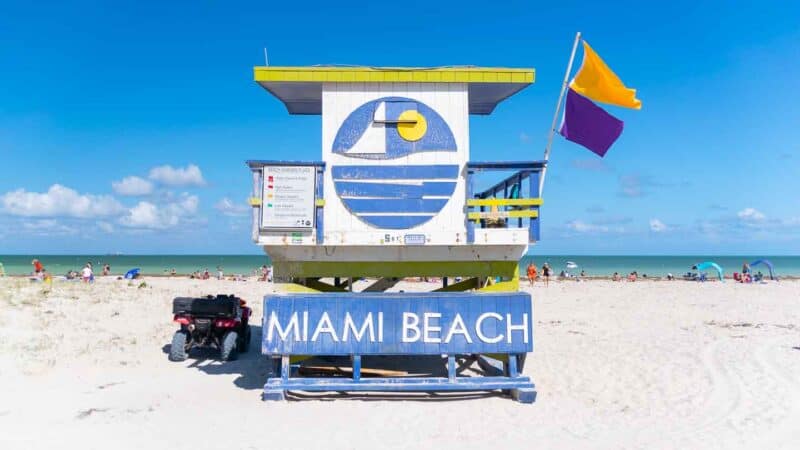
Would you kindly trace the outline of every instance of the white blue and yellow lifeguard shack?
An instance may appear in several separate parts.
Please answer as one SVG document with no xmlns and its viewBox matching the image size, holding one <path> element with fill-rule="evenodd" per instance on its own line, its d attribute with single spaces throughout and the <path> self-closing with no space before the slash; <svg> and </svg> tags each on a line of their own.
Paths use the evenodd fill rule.
<svg viewBox="0 0 800 450">
<path fill-rule="evenodd" d="M 289 294 L 265 298 L 263 353 L 282 357 L 282 376 L 268 381 L 264 397 L 287 390 L 324 386 L 330 390 L 385 390 L 389 387 L 422 390 L 477 389 L 511 389 L 518 393 L 533 392 L 530 380 L 519 375 L 526 353 L 532 349 L 532 324 L 529 294 L 518 293 L 519 260 L 539 237 L 539 178 L 545 164 L 540 161 L 480 162 L 470 161 L 469 116 L 489 115 L 500 103 L 534 82 L 533 69 L 462 67 L 418 68 L 393 68 L 316 66 L 308 67 L 254 67 L 255 81 L 285 104 L 289 114 L 322 115 L 321 161 L 296 161 L 276 148 L 264 148 L 270 159 L 247 161 L 253 176 L 253 240 L 272 258 L 275 278 L 286 281 Z M 453 374 L 444 381 L 367 383 L 357 376 L 341 389 L 331 389 L 329 384 L 291 377 L 290 356 L 332 354 L 353 356 L 360 371 L 360 354 L 446 354 L 449 369 L 459 354 L 501 354 L 507 371 L 496 384 L 478 386 L 475 380 L 462 380 Z M 336 320 L 354 329 L 358 309 L 363 328 L 368 317 L 395 322 L 400 316 L 377 307 L 393 310 L 402 304 L 422 315 L 433 314 L 440 325 L 432 325 L 434 332 L 468 316 L 475 322 L 472 335 L 457 328 L 447 345 L 421 341 L 422 351 L 400 336 L 401 344 L 353 342 L 345 346 L 336 332 Z M 377 294 L 404 277 L 442 277 L 442 286 L 430 294 Z M 506 171 L 488 186 L 477 186 L 476 173 L 484 171 Z M 376 279 L 364 294 L 353 292 L 353 279 Z M 321 325 L 324 334 L 296 335 L 291 329 Z M 514 341 L 523 337 L 515 313 L 525 317 L 524 343 Z M 485 331 L 491 326 L 499 330 L 507 318 L 510 327 L 506 333 Z M 487 338 L 479 346 L 477 334 Z M 482 149 L 482 153 L 490 156 L 493 149 Z M 462 281 L 447 283 L 456 276 Z"/>
</svg>

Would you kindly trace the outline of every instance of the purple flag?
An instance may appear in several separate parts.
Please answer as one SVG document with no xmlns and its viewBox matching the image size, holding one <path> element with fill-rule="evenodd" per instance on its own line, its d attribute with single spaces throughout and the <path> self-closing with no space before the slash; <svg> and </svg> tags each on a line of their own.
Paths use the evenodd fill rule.
<svg viewBox="0 0 800 450">
<path fill-rule="evenodd" d="M 624 126 L 624 122 L 614 117 L 588 99 L 575 92 L 570 88 L 567 95 L 564 117 L 559 133 L 567 139 L 583 146 L 602 157 L 621 134 Z"/>
</svg>

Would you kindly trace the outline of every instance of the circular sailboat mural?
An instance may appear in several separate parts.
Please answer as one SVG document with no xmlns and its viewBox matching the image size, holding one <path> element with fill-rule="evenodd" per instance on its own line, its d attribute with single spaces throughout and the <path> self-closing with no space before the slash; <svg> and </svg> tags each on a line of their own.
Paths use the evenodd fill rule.
<svg viewBox="0 0 800 450">
<path fill-rule="evenodd" d="M 338 130 L 332 146 L 333 153 L 360 159 L 375 160 L 375 164 L 337 165 L 331 168 L 336 191 L 346 207 L 361 220 L 381 229 L 406 229 L 423 224 L 440 212 L 454 192 L 459 173 L 459 166 L 455 164 L 405 165 L 391 164 L 386 161 L 421 152 L 457 152 L 454 135 L 446 122 L 436 111 L 420 101 L 403 97 L 384 97 L 363 104 L 350 113 Z"/>
</svg>

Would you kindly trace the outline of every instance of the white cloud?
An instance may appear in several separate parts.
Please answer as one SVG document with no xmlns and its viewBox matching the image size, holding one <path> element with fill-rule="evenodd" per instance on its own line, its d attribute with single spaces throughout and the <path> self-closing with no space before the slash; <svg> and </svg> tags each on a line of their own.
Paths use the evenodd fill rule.
<svg viewBox="0 0 800 450">
<path fill-rule="evenodd" d="M 63 224 L 54 219 L 41 219 L 29 222 L 22 222 L 22 229 L 29 233 L 39 235 L 75 235 L 79 230 L 75 227 Z"/>
<path fill-rule="evenodd" d="M 669 227 L 660 220 L 658 219 L 650 219 L 649 223 L 650 229 L 652 232 L 656 232 L 657 233 L 667 231 Z"/>
<path fill-rule="evenodd" d="M 753 208 L 748 207 L 738 212 L 737 215 L 742 221 L 749 222 L 761 222 L 767 219 L 765 215 L 759 211 Z"/>
<path fill-rule="evenodd" d="M 165 165 L 152 168 L 149 173 L 149 178 L 161 184 L 171 186 L 202 186 L 206 184 L 199 167 L 193 164 L 191 164 L 184 168 L 174 168 L 169 165 Z"/>
<path fill-rule="evenodd" d="M 581 233 L 604 232 L 609 232 L 609 227 L 602 225 L 597 225 L 588 223 L 578 220 L 574 220 L 567 223 L 566 226 L 569 229 Z"/>
<path fill-rule="evenodd" d="M 114 231 L 114 227 L 111 223 L 103 221 L 98 221 L 96 224 L 98 229 L 106 233 L 111 233 Z"/>
<path fill-rule="evenodd" d="M 120 219 L 120 223 L 126 226 L 136 228 L 164 228 L 169 226 L 162 218 L 159 213 L 157 206 L 155 204 L 145 201 L 140 202 L 130 210 L 128 215 Z"/>
<path fill-rule="evenodd" d="M 139 196 L 151 194 L 153 190 L 153 183 L 137 176 L 128 176 L 119 181 L 112 181 L 112 188 L 117 194 L 125 196 Z"/>
<path fill-rule="evenodd" d="M 59 184 L 54 184 L 44 193 L 31 192 L 21 189 L 9 192 L 0 197 L 0 203 L 4 212 L 13 215 L 27 217 L 65 217 L 88 218 L 110 216 L 124 211 L 124 207 L 115 198 L 105 195 L 80 194 L 74 190 Z"/>
<path fill-rule="evenodd" d="M 229 216 L 243 216 L 247 214 L 251 208 L 245 204 L 235 203 L 226 197 L 224 197 L 215 204 L 214 208 L 221 212 L 223 214 Z"/>
<path fill-rule="evenodd" d="M 145 229 L 165 229 L 172 228 L 186 221 L 196 214 L 198 207 L 199 201 L 197 196 L 184 194 L 177 200 L 173 202 L 159 205 L 146 201 L 142 201 L 129 210 L 128 214 L 120 219 L 120 224 L 127 227 Z"/>
</svg>

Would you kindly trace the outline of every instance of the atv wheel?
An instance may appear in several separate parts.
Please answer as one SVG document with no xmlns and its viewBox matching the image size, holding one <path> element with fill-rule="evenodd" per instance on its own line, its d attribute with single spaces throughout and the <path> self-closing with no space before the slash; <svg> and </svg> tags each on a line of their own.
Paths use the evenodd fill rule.
<svg viewBox="0 0 800 450">
<path fill-rule="evenodd" d="M 237 349 L 239 353 L 246 353 L 249 348 L 251 337 L 251 331 L 249 326 L 245 326 L 244 335 L 239 339 Z"/>
<path fill-rule="evenodd" d="M 234 331 L 229 331 L 222 337 L 221 348 L 221 359 L 225 361 L 230 361 L 236 359 L 238 355 L 237 346 L 238 334 Z"/>
<path fill-rule="evenodd" d="M 189 336 L 187 332 L 183 330 L 179 330 L 174 334 L 169 352 L 169 360 L 178 362 L 186 360 L 187 356 L 187 344 L 189 340 Z"/>
</svg>

